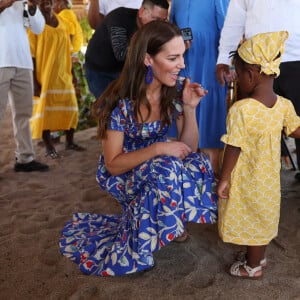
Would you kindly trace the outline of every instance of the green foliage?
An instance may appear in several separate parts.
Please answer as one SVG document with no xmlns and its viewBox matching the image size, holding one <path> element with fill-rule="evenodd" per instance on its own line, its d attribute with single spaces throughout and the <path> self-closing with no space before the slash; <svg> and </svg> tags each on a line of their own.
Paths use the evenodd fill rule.
<svg viewBox="0 0 300 300">
<path fill-rule="evenodd" d="M 90 26 L 88 22 L 87 17 L 84 17 L 79 21 L 82 29 L 83 35 L 83 44 L 85 47 L 88 43 L 94 32 L 94 31 Z"/>
</svg>

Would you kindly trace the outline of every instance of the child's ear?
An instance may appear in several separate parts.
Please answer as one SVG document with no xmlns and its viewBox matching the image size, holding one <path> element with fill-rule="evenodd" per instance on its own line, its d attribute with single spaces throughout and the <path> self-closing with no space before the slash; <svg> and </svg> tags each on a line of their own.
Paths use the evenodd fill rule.
<svg viewBox="0 0 300 300">
<path fill-rule="evenodd" d="M 252 65 L 248 68 L 247 69 L 249 79 L 249 83 L 251 83 L 256 82 L 257 78 L 259 75 L 259 70 L 256 65 Z"/>
<path fill-rule="evenodd" d="M 257 70 L 256 70 L 252 68 L 248 68 L 247 70 L 249 83 L 252 84 L 256 82 L 257 74 Z"/>
</svg>

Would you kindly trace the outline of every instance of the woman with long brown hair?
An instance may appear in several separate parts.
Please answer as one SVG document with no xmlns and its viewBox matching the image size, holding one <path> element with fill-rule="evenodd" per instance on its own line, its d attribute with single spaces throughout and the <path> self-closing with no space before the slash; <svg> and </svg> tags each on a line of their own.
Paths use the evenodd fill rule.
<svg viewBox="0 0 300 300">
<path fill-rule="evenodd" d="M 119 79 L 111 83 L 95 104 L 96 113 L 99 123 L 99 136 L 101 140 L 103 152 L 100 157 L 97 178 L 100 187 L 111 194 L 122 206 L 122 214 L 118 216 L 108 216 L 92 214 L 75 214 L 73 221 L 66 224 L 60 243 L 62 253 L 78 263 L 83 272 L 100 276 L 110 276 L 127 274 L 147 269 L 154 265 L 152 253 L 179 237 L 185 236 L 186 222 L 211 223 L 216 221 L 216 200 L 214 175 L 208 158 L 205 154 L 196 152 L 198 143 L 198 131 L 195 110 L 200 100 L 207 92 L 197 83 L 192 83 L 187 79 L 178 98 L 178 73 L 184 66 L 183 54 L 186 48 L 180 31 L 175 25 L 161 21 L 153 21 L 140 29 L 132 38 L 124 67 Z M 170 141 L 166 136 L 172 119 L 176 120 L 178 127 L 178 140 Z"/>
</svg>

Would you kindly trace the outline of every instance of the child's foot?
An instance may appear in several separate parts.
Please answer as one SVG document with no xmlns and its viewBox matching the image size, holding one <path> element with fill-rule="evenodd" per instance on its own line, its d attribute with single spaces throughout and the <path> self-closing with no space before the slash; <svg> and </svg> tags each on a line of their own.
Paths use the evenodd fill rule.
<svg viewBox="0 0 300 300">
<path fill-rule="evenodd" d="M 247 254 L 245 252 L 241 251 L 237 252 L 235 256 L 235 260 L 238 261 L 245 263 L 247 263 Z M 260 261 L 260 265 L 264 268 L 268 267 L 267 266 L 267 258 L 265 257 L 261 260 Z"/>
<path fill-rule="evenodd" d="M 247 264 L 240 261 L 235 261 L 230 267 L 228 271 L 230 275 L 236 277 L 244 279 L 253 279 L 257 280 L 262 278 L 263 274 L 262 270 L 262 266 L 260 265 L 256 267 L 253 267 L 253 268 L 247 265 Z"/>
<path fill-rule="evenodd" d="M 85 148 L 78 145 L 74 143 L 69 143 L 71 144 L 66 144 L 66 145 L 65 149 L 68 150 L 79 151 L 83 151 L 87 150 Z"/>
<path fill-rule="evenodd" d="M 46 155 L 45 153 L 46 158 L 48 156 L 53 159 L 56 159 L 60 157 L 59 153 L 58 153 L 54 147 L 50 147 L 46 149 Z"/>
</svg>

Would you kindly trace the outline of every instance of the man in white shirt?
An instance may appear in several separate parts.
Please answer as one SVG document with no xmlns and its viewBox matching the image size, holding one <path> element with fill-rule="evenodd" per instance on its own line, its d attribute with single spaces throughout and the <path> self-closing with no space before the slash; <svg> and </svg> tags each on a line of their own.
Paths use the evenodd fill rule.
<svg viewBox="0 0 300 300">
<path fill-rule="evenodd" d="M 88 21 L 91 27 L 91 28 L 96 29 L 98 25 L 102 22 L 103 18 L 111 11 L 119 7 L 124 7 L 137 9 L 141 8 L 142 0 L 90 0 L 88 8 Z"/>
<path fill-rule="evenodd" d="M 231 59 L 229 57 L 229 53 L 236 50 L 243 36 L 247 39 L 256 34 L 266 32 L 280 31 L 285 30 L 289 32 L 289 37 L 285 44 L 285 50 L 280 68 L 280 76 L 275 80 L 274 87 L 274 91 L 278 94 L 291 100 L 298 115 L 300 115 L 300 20 L 299 16 L 300 8 L 300 0 L 231 0 L 228 8 L 226 17 L 219 44 L 219 53 L 216 70 L 219 83 L 223 86 L 226 81 L 230 81 L 232 78 L 229 67 L 231 63 Z M 300 139 L 295 139 L 298 169 L 300 166 Z M 294 177 L 300 181 L 300 173 L 297 173 Z"/>
<path fill-rule="evenodd" d="M 35 0 L 30 1 L 0 0 L 0 35 L 2 42 L 0 49 L 0 121 L 5 113 L 8 100 L 8 95 L 10 95 L 14 134 L 16 145 L 16 149 L 15 153 L 16 159 L 14 170 L 18 172 L 45 171 L 49 169 L 47 165 L 38 162 L 34 160 L 34 152 L 29 121 L 32 114 L 33 90 L 33 83 L 32 76 L 33 64 L 26 30 L 27 26 L 31 31 L 38 34 L 44 30 L 45 20 L 37 6 Z"/>
</svg>

